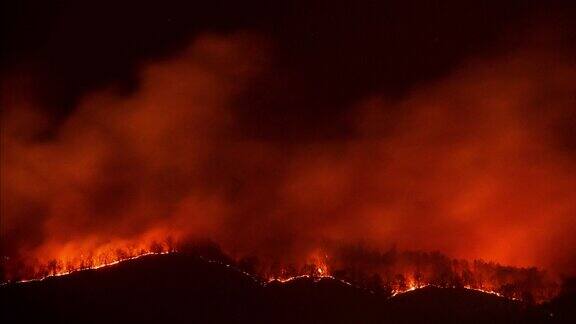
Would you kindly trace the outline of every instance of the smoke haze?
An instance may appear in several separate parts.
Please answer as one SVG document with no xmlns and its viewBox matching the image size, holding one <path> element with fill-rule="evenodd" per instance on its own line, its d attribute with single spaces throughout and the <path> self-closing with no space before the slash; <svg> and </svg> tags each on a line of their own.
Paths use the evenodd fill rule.
<svg viewBox="0 0 576 324">
<path fill-rule="evenodd" d="M 576 274 L 575 240 L 572 229 L 576 228 L 576 144 L 573 130 L 576 126 L 576 64 L 557 47 L 535 43 L 494 55 L 468 59 L 440 79 L 416 86 L 399 99 L 377 93 L 357 99 L 340 118 L 326 117 L 334 128 L 345 127 L 346 135 L 290 143 L 252 136 L 238 107 L 247 92 L 269 69 L 274 58 L 273 41 L 248 32 L 224 35 L 206 34 L 195 38 L 187 50 L 170 58 L 141 64 L 136 90 L 128 94 L 113 87 L 95 90 L 83 97 L 70 115 L 57 125 L 36 106 L 26 78 L 5 77 L 2 92 L 2 211 L 7 255 L 26 263 L 73 259 L 114 250 L 147 247 L 154 241 L 208 239 L 220 245 L 226 253 L 239 257 L 253 255 L 265 260 L 298 262 L 321 250 L 329 255 L 331 248 L 361 243 L 377 249 L 440 251 L 452 257 L 487 260 L 515 266 L 536 266 L 564 274 Z"/>
</svg>

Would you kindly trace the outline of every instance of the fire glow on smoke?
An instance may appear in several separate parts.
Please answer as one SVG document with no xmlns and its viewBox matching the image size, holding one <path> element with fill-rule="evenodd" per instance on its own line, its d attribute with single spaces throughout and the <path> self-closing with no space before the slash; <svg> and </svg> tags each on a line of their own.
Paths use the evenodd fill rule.
<svg viewBox="0 0 576 324">
<path fill-rule="evenodd" d="M 256 256 L 264 266 L 257 270 L 284 281 L 299 275 L 330 276 L 328 264 L 306 261 L 321 246 L 330 257 L 359 242 L 382 252 L 397 246 L 400 251 L 441 251 L 454 258 L 472 260 L 481 259 L 519 267 L 535 266 L 559 273 L 573 274 L 576 263 L 572 230 L 576 225 L 576 160 L 569 132 L 576 117 L 576 70 L 574 65 L 551 49 L 516 50 L 501 56 L 470 62 L 443 79 L 416 89 L 402 99 L 393 100 L 377 95 L 361 98 L 343 118 L 351 132 L 344 137 L 280 143 L 248 134 L 234 103 L 266 68 L 267 42 L 251 35 L 241 34 L 226 37 L 207 36 L 197 39 L 185 53 L 175 58 L 141 67 L 139 90 L 124 96 L 109 90 L 96 91 L 86 96 L 66 120 L 53 126 L 49 117 L 41 114 L 17 80 L 4 79 L 2 90 L 3 121 L 2 134 L 2 206 L 6 245 L 5 278 L 28 278 L 92 268 L 149 253 L 167 252 L 173 248 L 165 240 L 210 239 L 235 258 Z M 454 279 L 415 270 L 387 273 L 381 264 L 336 257 L 334 269 L 347 269 L 346 275 L 354 277 L 355 265 L 362 263 L 392 284 L 395 293 L 439 281 L 449 284 Z M 463 278 L 468 272 L 489 274 L 482 263 L 456 264 L 450 269 Z M 496 291 L 490 279 L 471 277 L 477 282 L 469 287 Z M 294 265 L 296 269 L 277 269 L 273 264 Z"/>
</svg>

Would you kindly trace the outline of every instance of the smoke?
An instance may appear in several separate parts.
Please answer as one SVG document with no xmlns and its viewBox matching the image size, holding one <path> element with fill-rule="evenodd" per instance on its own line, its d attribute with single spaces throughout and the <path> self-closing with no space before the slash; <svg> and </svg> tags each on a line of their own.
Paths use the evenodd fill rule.
<svg viewBox="0 0 576 324">
<path fill-rule="evenodd" d="M 307 259 L 319 249 L 328 253 L 336 247 L 361 243 L 376 249 L 440 251 L 456 258 L 487 260 L 515 266 L 536 266 L 567 274 L 575 274 L 576 256 L 571 247 L 576 245 L 572 230 L 576 225 L 576 164 L 574 128 L 576 124 L 576 66 L 560 53 L 549 49 L 511 51 L 499 56 L 470 60 L 445 77 L 415 89 L 402 99 L 393 100 L 377 94 L 361 99 L 342 116 L 352 133 L 337 139 L 318 139 L 289 144 L 254 138 L 245 133 L 236 105 L 258 75 L 270 67 L 270 42 L 250 34 L 237 34 L 229 36 L 206 35 L 195 40 L 186 52 L 169 60 L 142 64 L 137 91 L 125 95 L 112 89 L 99 89 L 86 96 L 67 119 L 57 125 L 37 108 L 18 80 L 6 78 L 3 88 L 2 167 L 2 209 L 6 255 L 23 263 L 76 259 L 147 248 L 154 242 L 207 239 L 218 243 L 225 252 L 238 257 L 255 255 L 264 260 L 295 262 Z"/>
</svg>

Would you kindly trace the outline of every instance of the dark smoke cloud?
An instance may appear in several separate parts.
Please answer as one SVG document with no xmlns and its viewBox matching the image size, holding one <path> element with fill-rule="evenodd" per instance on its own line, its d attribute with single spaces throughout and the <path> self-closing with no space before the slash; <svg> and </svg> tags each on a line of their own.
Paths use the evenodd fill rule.
<svg viewBox="0 0 576 324">
<path fill-rule="evenodd" d="M 512 51 L 497 57 L 472 60 L 444 78 L 416 88 L 400 100 L 375 94 L 351 104 L 344 121 L 353 134 L 345 138 L 316 140 L 286 144 L 247 135 L 235 107 L 257 77 L 268 70 L 271 42 L 248 33 L 228 36 L 205 35 L 196 39 L 187 51 L 174 58 L 142 65 L 137 91 L 128 95 L 105 89 L 88 94 L 51 136 L 40 136 L 50 124 L 50 117 L 41 114 L 25 90 L 18 90 L 22 80 L 6 79 L 3 86 L 2 169 L 2 208 L 7 254 L 30 260 L 70 259 L 85 255 L 141 246 L 170 237 L 177 240 L 210 239 L 234 256 L 251 255 L 288 262 L 307 259 L 320 249 L 329 253 L 331 247 L 361 242 L 379 250 L 395 245 L 400 249 L 439 250 L 457 258 L 477 258 L 520 266 L 538 266 L 573 275 L 576 263 L 572 230 L 576 225 L 576 162 L 572 134 L 575 112 L 576 65 L 560 52 L 548 46 Z"/>
</svg>

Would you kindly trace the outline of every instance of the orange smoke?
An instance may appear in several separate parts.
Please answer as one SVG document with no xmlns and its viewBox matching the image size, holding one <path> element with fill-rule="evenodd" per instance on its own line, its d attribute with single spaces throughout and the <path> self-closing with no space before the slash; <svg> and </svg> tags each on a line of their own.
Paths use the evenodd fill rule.
<svg viewBox="0 0 576 324">
<path fill-rule="evenodd" d="M 87 255 L 104 263 L 145 252 L 171 250 L 172 242 L 197 239 L 213 240 L 234 257 L 254 255 L 269 262 L 304 262 L 320 248 L 327 251 L 359 242 L 378 249 L 439 250 L 456 258 L 483 259 L 516 266 L 538 266 L 560 273 L 575 274 L 576 256 L 570 247 L 576 245 L 571 229 L 576 228 L 576 151 L 571 127 L 576 127 L 576 66 L 553 50 L 516 50 L 500 57 L 472 61 L 437 82 L 416 88 L 402 100 L 392 101 L 378 94 L 358 101 L 345 118 L 353 133 L 342 138 L 284 144 L 253 138 L 243 132 L 236 105 L 254 77 L 267 68 L 269 54 L 264 40 L 245 33 L 227 37 L 207 36 L 197 39 L 183 55 L 142 66 L 138 90 L 126 96 L 109 89 L 99 90 L 87 95 L 66 120 L 57 125 L 36 110 L 27 93 L 18 90 L 18 81 L 6 81 L 3 88 L 2 167 L 2 212 L 6 255 L 19 262 L 13 269 L 56 261 L 59 268 L 79 267 Z"/>
</svg>

